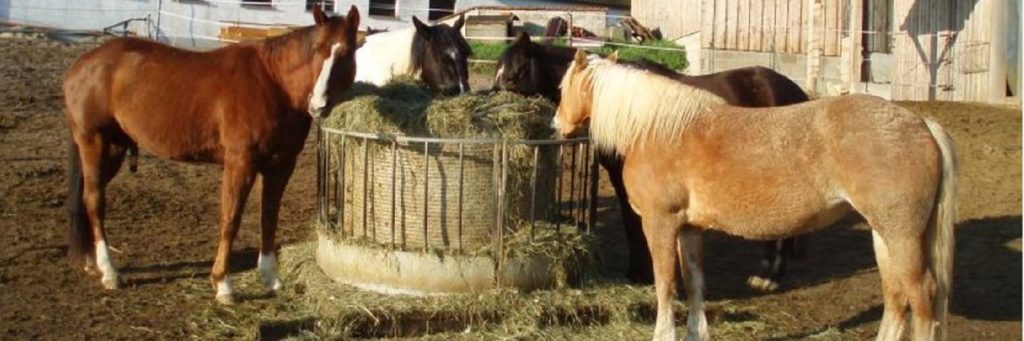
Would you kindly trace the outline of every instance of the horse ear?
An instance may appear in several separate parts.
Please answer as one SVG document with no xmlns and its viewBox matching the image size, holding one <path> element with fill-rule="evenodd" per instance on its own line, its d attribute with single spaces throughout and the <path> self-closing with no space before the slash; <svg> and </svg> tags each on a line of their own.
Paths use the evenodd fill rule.
<svg viewBox="0 0 1024 341">
<path fill-rule="evenodd" d="M 613 63 L 617 63 L 618 59 L 618 51 L 616 50 L 606 57 L 606 60 L 611 62 Z"/>
<path fill-rule="evenodd" d="M 348 25 L 351 32 L 357 31 L 359 26 L 360 20 L 360 15 L 358 10 L 356 6 L 352 5 L 349 11 L 346 16 L 346 22 Z"/>
<path fill-rule="evenodd" d="M 328 20 L 326 15 L 319 6 L 315 6 L 314 5 L 312 14 L 316 25 L 320 25 L 324 23 Z"/>
<path fill-rule="evenodd" d="M 587 66 L 587 56 L 585 52 L 581 49 L 577 49 L 576 51 L 575 58 L 575 63 L 576 67 L 581 69 Z"/>
<path fill-rule="evenodd" d="M 526 44 L 530 42 L 530 37 L 528 33 L 524 31 L 520 31 L 516 38 L 514 44 Z"/>
<path fill-rule="evenodd" d="M 422 23 L 416 16 L 412 16 L 412 20 L 418 34 L 422 35 L 425 38 L 429 40 L 430 38 L 430 34 L 429 27 Z"/>
<path fill-rule="evenodd" d="M 464 23 L 464 15 L 460 15 L 452 27 L 453 29 L 457 31 L 461 31 L 461 29 Z"/>
</svg>

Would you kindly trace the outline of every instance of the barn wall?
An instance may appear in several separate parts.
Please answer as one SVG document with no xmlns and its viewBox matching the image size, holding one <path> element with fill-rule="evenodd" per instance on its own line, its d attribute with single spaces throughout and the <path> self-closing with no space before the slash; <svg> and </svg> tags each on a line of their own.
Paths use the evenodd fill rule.
<svg viewBox="0 0 1024 341">
<path fill-rule="evenodd" d="M 991 53 L 1005 53 L 1005 51 L 993 51 L 992 36 L 993 0 L 900 0 L 895 3 L 894 29 L 894 59 L 893 98 L 903 100 L 929 100 L 988 101 L 992 91 L 1003 92 L 1003 88 L 991 89 L 989 78 L 993 69 Z"/>
<path fill-rule="evenodd" d="M 631 4 L 631 15 L 642 24 L 653 30 L 660 30 L 664 38 L 668 40 L 675 40 L 699 31 L 701 27 L 701 11 L 697 10 L 701 5 L 701 0 L 633 0 Z"/>
<path fill-rule="evenodd" d="M 709 48 L 742 51 L 793 53 L 806 53 L 807 35 L 810 10 L 807 5 L 807 0 L 700 0 L 701 13 L 700 28 L 703 36 L 702 47 Z M 844 0 L 821 0 L 822 4 L 821 19 L 823 26 L 816 30 L 823 48 L 823 55 L 836 56 L 840 54 L 842 32 L 848 26 L 844 15 L 847 11 Z"/>
</svg>

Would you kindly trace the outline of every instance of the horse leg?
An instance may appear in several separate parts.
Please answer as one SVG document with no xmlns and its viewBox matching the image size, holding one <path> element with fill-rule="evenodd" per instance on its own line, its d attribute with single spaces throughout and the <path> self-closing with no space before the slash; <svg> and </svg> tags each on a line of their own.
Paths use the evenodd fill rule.
<svg viewBox="0 0 1024 341">
<path fill-rule="evenodd" d="M 600 164 L 606 170 L 619 202 L 622 216 L 624 231 L 626 235 L 629 254 L 629 266 L 627 274 L 630 280 L 637 283 L 652 283 L 653 277 L 651 263 L 651 256 L 646 243 L 641 218 L 630 205 L 622 177 L 622 161 L 619 156 L 613 153 L 600 152 L 598 156 Z"/>
<path fill-rule="evenodd" d="M 893 239 L 887 243 L 890 268 L 897 279 L 911 309 L 913 330 L 913 340 L 934 340 L 936 336 L 936 329 L 938 325 L 933 314 L 933 304 L 932 299 L 937 289 L 937 284 L 927 266 L 927 258 L 922 235 L 909 233 L 911 231 L 922 231 L 923 227 L 919 229 L 903 229 L 891 231 L 887 236 Z"/>
<path fill-rule="evenodd" d="M 884 309 L 878 332 L 876 339 L 880 341 L 893 340 L 900 340 L 904 323 L 904 315 L 907 302 L 900 282 L 893 269 L 891 256 L 885 242 L 882 238 L 878 231 L 872 230 L 874 250 L 877 264 L 880 274 L 882 284 L 884 304 Z"/>
<path fill-rule="evenodd" d="M 681 225 L 676 216 L 655 216 L 648 220 L 645 225 L 647 241 L 651 251 L 657 300 L 657 315 L 654 336 L 654 340 L 675 340 L 675 319 L 673 305 L 676 292 L 676 273 L 677 265 L 676 255 L 677 239 Z"/>
<path fill-rule="evenodd" d="M 234 303 L 233 291 L 228 276 L 231 248 L 239 227 L 245 203 L 252 186 L 255 176 L 250 158 L 246 155 L 233 155 L 229 154 L 225 156 L 224 171 L 221 186 L 221 208 L 218 246 L 213 267 L 211 273 L 211 280 L 216 292 L 216 300 L 223 304 L 230 304 Z"/>
<path fill-rule="evenodd" d="M 94 252 L 91 259 L 87 258 L 86 263 L 87 268 L 94 264 L 101 274 L 101 284 L 108 289 L 116 289 L 120 286 L 119 276 L 110 259 L 108 246 L 105 240 L 105 233 L 103 223 L 105 216 L 105 187 L 114 176 L 119 168 L 124 155 L 124 149 L 110 144 L 103 135 L 97 132 L 91 136 L 76 137 L 75 141 L 79 147 L 83 185 L 83 202 L 94 242 L 93 247 Z"/>
<path fill-rule="evenodd" d="M 268 290 L 275 292 L 281 288 L 282 284 L 277 274 L 275 253 L 276 251 L 275 236 L 278 220 L 278 215 L 282 197 L 295 165 L 295 159 L 263 173 L 262 209 L 261 218 L 261 248 L 258 263 L 262 281 Z"/>
<path fill-rule="evenodd" d="M 705 313 L 705 301 L 704 297 L 705 287 L 702 260 L 702 231 L 696 229 L 684 227 L 678 238 L 679 253 L 682 265 L 682 273 L 689 307 L 687 323 L 687 331 L 686 340 L 711 340 Z"/>
<path fill-rule="evenodd" d="M 787 243 L 791 245 L 791 239 L 775 240 L 761 242 L 763 250 L 763 254 L 761 262 L 761 269 L 759 275 L 753 275 L 748 278 L 748 285 L 753 289 L 764 292 L 773 292 L 779 288 L 781 278 L 785 270 L 785 262 Z"/>
</svg>

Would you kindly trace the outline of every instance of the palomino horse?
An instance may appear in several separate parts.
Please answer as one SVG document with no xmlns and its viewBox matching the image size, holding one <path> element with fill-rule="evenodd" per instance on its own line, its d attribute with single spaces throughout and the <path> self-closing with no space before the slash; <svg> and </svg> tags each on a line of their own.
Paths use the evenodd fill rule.
<svg viewBox="0 0 1024 341">
<path fill-rule="evenodd" d="M 911 308 L 915 340 L 942 339 L 952 276 L 957 167 L 953 142 L 938 124 L 884 100 L 862 95 L 837 97 L 783 107 L 750 109 L 731 106 L 722 98 L 710 92 L 657 75 L 608 62 L 588 62 L 580 50 L 561 83 L 562 97 L 553 124 L 561 135 L 571 136 L 589 125 L 590 136 L 596 147 L 624 155 L 623 179 L 632 206 L 644 220 L 644 231 L 652 254 L 658 303 L 655 339 L 675 339 L 672 299 L 675 293 L 676 253 L 682 260 L 689 307 L 687 339 L 709 339 L 704 310 L 704 284 L 701 255 L 701 231 L 716 230 L 751 239 L 782 238 L 827 227 L 852 210 L 862 214 L 872 229 L 876 259 L 882 280 L 884 310 L 878 340 L 899 339 L 907 303 Z"/>
<path fill-rule="evenodd" d="M 112 289 L 119 287 L 118 273 L 110 262 L 104 231 L 105 187 L 118 171 L 127 148 L 137 145 L 160 157 L 180 161 L 223 164 L 219 237 L 211 278 L 218 302 L 233 303 L 233 291 L 227 275 L 230 253 L 246 200 L 257 174 L 262 175 L 262 242 L 258 264 L 264 284 L 272 291 L 282 287 L 276 274 L 274 238 L 282 195 L 304 144 L 313 118 L 327 113 L 354 81 L 356 34 L 360 17 L 354 5 L 345 18 L 329 18 L 316 6 L 313 13 L 315 25 L 262 41 L 235 44 L 208 52 L 187 51 L 146 40 L 130 38 L 113 40 L 83 55 L 68 70 L 63 85 L 68 123 L 73 141 L 69 161 L 69 211 L 71 222 L 70 252 L 73 266 L 98 267 L 105 288 Z"/>
<path fill-rule="evenodd" d="M 356 53 L 357 65 L 356 81 L 382 86 L 396 76 L 409 76 L 421 78 L 432 89 L 447 95 L 462 94 L 470 91 L 468 80 L 468 59 L 472 51 L 460 32 L 464 22 L 462 16 L 451 26 L 444 24 L 427 26 L 414 16 L 413 20 L 414 26 L 410 28 L 367 35 L 365 43 Z"/>
<path fill-rule="evenodd" d="M 808 97 L 798 86 L 786 77 L 770 69 L 759 67 L 749 67 L 700 76 L 685 76 L 657 63 L 642 61 L 631 66 L 673 78 L 682 83 L 709 91 L 723 98 L 731 105 L 747 107 L 767 107 L 788 105 L 807 101 Z M 575 50 L 571 48 L 538 44 L 531 41 L 529 36 L 523 33 L 501 54 L 495 88 L 530 95 L 539 94 L 557 103 L 560 97 L 560 92 L 557 86 L 572 60 Z M 601 152 L 597 158 L 608 174 L 619 201 L 630 253 L 629 277 L 638 282 L 651 283 L 653 279 L 650 254 L 647 248 L 640 219 L 628 203 L 628 196 L 622 182 L 622 158 L 614 153 Z M 785 270 L 786 262 L 792 253 L 798 237 L 763 242 L 762 274 L 750 277 L 750 286 L 763 291 L 772 291 L 778 287 Z"/>
</svg>

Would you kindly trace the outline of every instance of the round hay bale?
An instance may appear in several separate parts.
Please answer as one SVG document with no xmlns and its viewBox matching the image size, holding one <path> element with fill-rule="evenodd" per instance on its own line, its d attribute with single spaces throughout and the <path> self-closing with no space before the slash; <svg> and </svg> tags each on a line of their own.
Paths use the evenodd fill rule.
<svg viewBox="0 0 1024 341">
<path fill-rule="evenodd" d="M 332 171 L 344 174 L 344 212 L 338 233 L 341 237 L 408 250 L 455 251 L 472 254 L 489 253 L 494 249 L 499 218 L 506 236 L 520 232 L 522 223 L 547 217 L 554 217 L 555 181 L 557 147 L 535 147 L 502 141 L 548 139 L 554 136 L 549 124 L 554 113 L 554 106 L 544 99 L 525 97 L 510 93 L 474 94 L 448 98 L 434 98 L 427 89 L 413 80 L 396 80 L 382 88 L 357 83 L 349 93 L 350 98 L 336 107 L 323 126 L 340 130 L 376 134 L 380 139 L 349 137 L 331 144 L 346 156 L 332 161 Z M 480 140 L 455 143 L 397 142 L 388 136 L 400 136 Z"/>
</svg>

